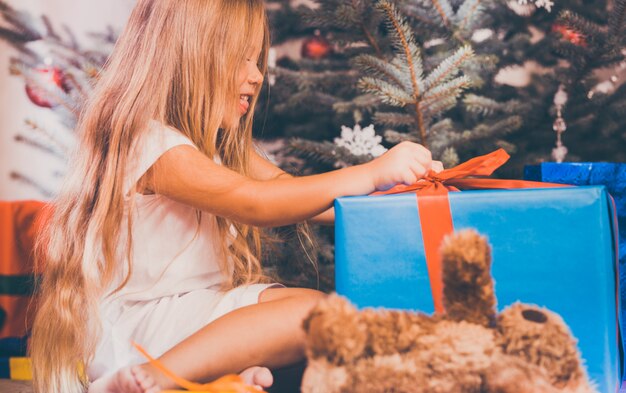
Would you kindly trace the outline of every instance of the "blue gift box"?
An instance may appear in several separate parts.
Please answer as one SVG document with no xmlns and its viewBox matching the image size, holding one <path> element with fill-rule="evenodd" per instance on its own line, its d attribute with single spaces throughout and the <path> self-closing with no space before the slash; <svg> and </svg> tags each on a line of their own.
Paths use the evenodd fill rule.
<svg viewBox="0 0 626 393">
<path fill-rule="evenodd" d="M 618 320 L 614 211 L 604 187 L 573 187 L 567 188 L 475 191 L 455 192 L 448 194 L 454 229 L 473 228 L 489 238 L 493 252 L 493 274 L 499 310 L 517 301 L 546 307 L 561 315 L 579 341 L 579 346 L 590 376 L 598 385 L 600 392 L 615 392 L 621 381 L 621 362 Z M 336 232 L 336 290 L 359 307 L 380 307 L 418 310 L 429 313 L 434 309 L 424 252 L 419 212 L 415 193 L 397 195 L 345 197 L 335 200 Z"/>
</svg>

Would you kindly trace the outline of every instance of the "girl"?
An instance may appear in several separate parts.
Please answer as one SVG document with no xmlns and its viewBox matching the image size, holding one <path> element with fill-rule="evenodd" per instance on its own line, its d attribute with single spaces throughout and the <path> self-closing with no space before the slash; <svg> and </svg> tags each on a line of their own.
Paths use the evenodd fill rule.
<svg viewBox="0 0 626 393">
<path fill-rule="evenodd" d="M 370 163 L 319 175 L 293 178 L 259 156 L 251 144 L 252 115 L 263 80 L 269 43 L 268 27 L 262 0 L 139 0 L 78 122 L 81 143 L 75 161 L 38 246 L 45 267 L 31 343 L 35 387 L 37 393 L 120 392 L 153 392 L 172 387 L 172 382 L 151 367 L 131 345 L 131 340 L 140 343 L 174 372 L 189 380 L 206 381 L 241 370 L 248 382 L 267 387 L 273 382 L 268 369 L 253 366 L 280 367 L 303 359 L 304 341 L 300 323 L 322 294 L 314 290 L 286 288 L 265 279 L 259 262 L 260 244 L 259 227 L 280 226 L 304 221 L 333 222 L 332 202 L 338 196 L 366 194 L 400 182 L 410 184 L 441 165 L 431 161 L 430 153 L 420 145 L 404 142 Z"/>
</svg>

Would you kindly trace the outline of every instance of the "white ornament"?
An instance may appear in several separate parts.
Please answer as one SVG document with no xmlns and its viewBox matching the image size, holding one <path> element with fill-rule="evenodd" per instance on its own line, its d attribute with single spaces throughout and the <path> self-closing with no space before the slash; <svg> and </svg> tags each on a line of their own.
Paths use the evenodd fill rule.
<svg viewBox="0 0 626 393">
<path fill-rule="evenodd" d="M 536 9 L 532 4 L 530 5 L 525 2 L 522 5 L 519 1 L 513 0 L 511 0 L 507 2 L 508 7 L 512 10 L 518 15 L 520 16 L 527 17 L 531 16 L 536 10 Z"/>
<path fill-rule="evenodd" d="M 334 139 L 334 143 L 338 146 L 348 149 L 352 154 L 357 156 L 364 155 L 370 155 L 374 157 L 378 157 L 387 151 L 385 147 L 381 145 L 382 137 L 375 134 L 374 125 L 371 125 L 362 129 L 357 123 L 353 129 L 342 125 L 341 137 Z"/>
<path fill-rule="evenodd" d="M 490 38 L 494 35 L 494 31 L 490 29 L 486 28 L 482 29 L 479 29 L 474 32 L 471 38 L 473 42 L 479 43 L 484 41 Z"/>
<path fill-rule="evenodd" d="M 556 107 L 560 110 L 566 105 L 568 98 L 567 92 L 565 90 L 564 85 L 559 85 L 559 89 L 555 95 L 554 99 L 554 103 Z"/>
<path fill-rule="evenodd" d="M 554 2 L 553 2 L 550 0 L 535 0 L 535 6 L 538 8 L 544 8 L 549 12 L 551 12 L 552 7 L 554 6 Z"/>
<path fill-rule="evenodd" d="M 517 5 L 524 7 L 529 5 L 529 2 L 534 3 L 535 7 L 538 8 L 543 8 L 547 10 L 549 12 L 551 12 L 552 7 L 554 6 L 554 2 L 550 0 L 517 0 Z M 517 12 L 517 11 L 514 7 L 510 7 L 513 9 Z M 510 2 L 509 5 L 511 5 Z M 522 15 L 524 14 L 519 14 Z M 526 16 L 528 15 L 523 15 Z"/>
<path fill-rule="evenodd" d="M 561 145 L 554 148 L 553 147 L 552 154 L 552 158 L 558 163 L 562 163 L 564 160 L 568 152 L 568 148 L 563 145 Z"/>
<path fill-rule="evenodd" d="M 442 38 L 436 38 L 428 40 L 424 44 L 424 48 L 426 49 L 438 46 L 446 43 L 446 40 Z"/>
</svg>

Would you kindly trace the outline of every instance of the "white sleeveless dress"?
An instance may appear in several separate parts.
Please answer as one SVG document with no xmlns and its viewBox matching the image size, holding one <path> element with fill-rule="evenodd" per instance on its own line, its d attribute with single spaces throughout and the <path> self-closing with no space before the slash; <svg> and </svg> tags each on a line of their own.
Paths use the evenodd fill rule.
<svg viewBox="0 0 626 393">
<path fill-rule="evenodd" d="M 135 203 L 131 213 L 130 202 L 126 205 L 127 213 L 133 214 L 132 243 L 132 273 L 126 286 L 114 295 L 101 301 L 100 310 L 102 333 L 94 358 L 87 370 L 89 378 L 93 380 L 116 371 L 123 367 L 147 361 L 131 346 L 131 341 L 139 342 L 153 357 L 158 357 L 184 339 L 221 316 L 240 307 L 258 303 L 259 294 L 268 287 L 280 287 L 280 284 L 257 284 L 238 287 L 226 292 L 220 290 L 220 284 L 225 280 L 219 268 L 217 226 L 215 216 L 203 212 L 199 223 L 195 209 L 162 196 L 134 194 Z M 129 190 L 163 153 L 176 146 L 183 145 L 196 146 L 180 132 L 156 122 L 151 122 L 149 131 L 131 155 L 125 190 Z M 127 270 L 127 257 L 120 257 L 121 271 L 118 284 Z M 121 244 L 125 244 L 127 234 L 122 234 Z"/>
</svg>

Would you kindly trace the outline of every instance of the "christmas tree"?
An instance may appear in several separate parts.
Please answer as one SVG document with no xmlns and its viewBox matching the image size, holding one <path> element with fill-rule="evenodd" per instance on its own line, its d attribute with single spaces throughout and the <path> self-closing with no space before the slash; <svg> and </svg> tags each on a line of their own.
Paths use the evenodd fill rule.
<svg viewBox="0 0 626 393">
<path fill-rule="evenodd" d="M 410 105 L 405 106 L 403 115 L 390 113 L 385 97 L 368 95 L 363 82 L 381 71 L 371 58 L 391 63 L 395 54 L 388 17 L 371 6 L 385 2 L 361 1 L 318 1 L 312 9 L 301 10 L 298 35 L 302 25 L 320 29 L 333 41 L 332 49 L 321 58 L 311 56 L 300 61 L 279 59 L 269 116 L 278 135 L 299 138 L 291 143 L 293 150 L 321 169 L 358 163 L 371 159 L 373 155 L 353 154 L 333 142 L 344 125 L 374 123 L 386 147 L 406 139 L 424 143 L 424 133 L 432 140 L 425 142 L 435 155 L 449 164 L 483 153 L 497 147 L 503 147 L 513 154 L 512 164 L 503 172 L 509 177 L 520 177 L 522 165 L 548 159 L 557 138 L 552 128 L 562 128 L 563 122 L 557 123 L 557 106 L 553 101 L 560 88 L 570 99 L 561 112 L 569 130 L 564 137 L 570 148 L 569 160 L 603 160 L 624 161 L 624 123 L 617 114 L 624 101 L 620 80 L 625 77 L 623 19 L 624 1 L 571 1 L 554 3 L 550 1 L 444 1 L 391 1 L 408 25 L 407 37 L 412 35 L 424 61 L 423 70 L 431 72 L 460 47 L 470 45 L 475 53 L 474 60 L 467 62 L 460 72 L 470 80 L 471 86 L 459 103 L 420 127 L 417 115 Z M 505 75 L 520 69 L 524 72 L 525 83 Z M 276 27 L 287 26 L 279 19 Z M 362 56 L 371 56 L 365 65 Z M 282 31 L 276 35 L 289 36 Z M 376 146 L 370 138 L 369 145 Z"/>
</svg>

